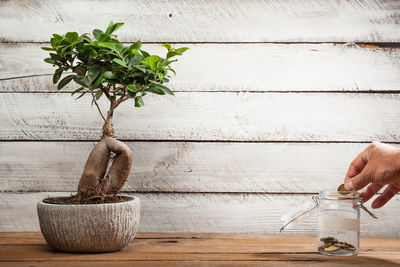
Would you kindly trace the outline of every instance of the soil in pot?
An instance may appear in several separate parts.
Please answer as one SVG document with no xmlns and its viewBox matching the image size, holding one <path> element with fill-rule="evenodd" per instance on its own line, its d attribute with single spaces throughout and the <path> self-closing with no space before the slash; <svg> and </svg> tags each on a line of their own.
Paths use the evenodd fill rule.
<svg viewBox="0 0 400 267">
<path fill-rule="evenodd" d="M 69 197 L 51 197 L 43 199 L 43 202 L 50 204 L 72 205 L 89 204 L 101 204 L 116 203 L 125 202 L 131 200 L 131 198 L 130 197 L 120 196 L 115 196 L 115 195 L 100 197 L 102 196 L 95 196 L 85 199 L 79 199 L 78 195 L 73 195 Z"/>
</svg>

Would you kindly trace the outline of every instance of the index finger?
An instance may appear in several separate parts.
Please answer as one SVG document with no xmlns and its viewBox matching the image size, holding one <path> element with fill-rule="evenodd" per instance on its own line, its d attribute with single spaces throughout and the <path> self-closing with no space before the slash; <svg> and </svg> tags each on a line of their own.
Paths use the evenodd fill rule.
<svg viewBox="0 0 400 267">
<path fill-rule="evenodd" d="M 351 163 L 345 177 L 344 183 L 347 183 L 348 180 L 354 177 L 360 173 L 362 173 L 361 172 L 367 163 L 366 149 L 360 153 Z"/>
</svg>

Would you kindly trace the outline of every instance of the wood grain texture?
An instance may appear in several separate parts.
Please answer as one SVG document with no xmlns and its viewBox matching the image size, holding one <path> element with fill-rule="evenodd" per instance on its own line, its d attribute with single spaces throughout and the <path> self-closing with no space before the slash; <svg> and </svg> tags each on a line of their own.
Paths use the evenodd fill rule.
<svg viewBox="0 0 400 267">
<path fill-rule="evenodd" d="M 72 30 L 83 32 L 96 28 L 104 28 L 110 19 L 126 22 L 126 26 L 118 32 L 121 38 L 126 41 L 134 41 L 138 39 L 149 42 L 271 42 L 328 42 L 333 41 L 396 42 L 400 41 L 400 27 L 399 23 L 400 3 L 395 0 L 333 1 L 323 1 L 311 0 L 305 1 L 297 0 L 289 2 L 275 1 L 268 1 L 212 0 L 208 1 L 192 0 L 178 1 L 136 0 L 102 1 L 98 0 L 88 1 L 62 1 L 50 0 L 46 1 L 21 0 L 17 1 L 2 1 L 0 5 L 0 38 L 3 42 L 36 41 L 47 41 L 53 32 L 61 33 Z"/>
<path fill-rule="evenodd" d="M 400 94 L 348 94 L 332 93 L 328 94 L 308 93 L 187 93 L 182 92 L 173 97 L 152 95 L 146 96 L 145 107 L 135 109 L 131 100 L 124 103 L 116 113 L 114 123 L 117 137 L 121 139 L 140 140 L 219 140 L 246 141 L 370 141 L 375 139 L 386 142 L 399 142 L 400 125 L 395 123 L 400 116 Z M 96 109 L 90 107 L 90 96 L 84 97 L 77 101 L 65 94 L 1 93 L 0 98 L 0 111 L 1 117 L 0 140 L 98 140 L 102 123 Z M 103 108 L 107 107 L 104 99 L 100 102 Z"/>
<path fill-rule="evenodd" d="M 83 266 L 119 266 L 115 264 L 134 266 L 276 266 L 348 266 L 349 264 L 357 266 L 398 266 L 400 255 L 398 245 L 400 240 L 393 238 L 361 238 L 361 248 L 357 257 L 340 257 L 336 256 L 326 257 L 316 253 L 315 237 L 310 236 L 254 235 L 249 240 L 248 235 L 236 234 L 230 238 L 220 238 L 221 234 L 208 234 L 206 238 L 195 234 L 191 237 L 186 234 L 162 234 L 162 239 L 158 238 L 157 234 L 153 233 L 154 238 L 136 239 L 121 251 L 113 253 L 91 254 L 72 254 L 53 251 L 44 243 L 40 233 L 10 233 L 0 234 L 1 237 L 20 239 L 23 235 L 28 234 L 23 244 L 17 245 L 13 242 L 0 245 L 0 258 L 3 263 L 10 263 L 10 266 L 27 266 L 23 264 L 31 264 L 35 266 L 36 262 L 41 266 L 51 266 L 50 264 L 74 266 L 79 262 Z M 33 235 L 37 239 L 28 238 Z M 170 239 L 163 239 L 169 235 Z M 386 246 L 391 243 L 391 247 Z"/>
<path fill-rule="evenodd" d="M 207 233 L 212 232 L 241 233 L 278 233 L 282 223 L 280 219 L 282 215 L 295 206 L 311 199 L 311 195 L 297 194 L 217 194 L 211 193 L 207 194 L 197 193 L 140 193 L 135 195 L 141 199 L 141 220 L 138 231 L 145 232 L 200 232 Z M 36 202 L 48 196 L 56 196 L 69 195 L 65 192 L 18 193 L 0 193 L 0 209 L 2 210 L 0 220 L 0 232 L 9 231 L 38 231 L 39 227 L 36 212 Z M 361 218 L 361 232 L 363 236 L 400 237 L 400 219 L 398 215 L 400 211 L 400 196 L 396 196 L 384 208 L 374 211 L 379 218 L 378 220 L 373 219 L 363 211 Z M 309 218 L 301 224 L 285 232 L 292 234 L 314 234 L 316 229 L 316 216 Z"/>
<path fill-rule="evenodd" d="M 286 251 L 299 252 L 314 252 L 313 246 L 315 245 L 315 236 L 311 235 L 307 236 L 291 235 L 282 235 L 231 233 L 197 233 L 145 232 L 138 232 L 135 237 L 134 241 L 132 241 L 133 245 L 138 246 L 137 251 L 141 251 L 145 252 L 145 246 L 149 245 L 158 253 L 171 252 L 174 250 L 177 252 L 195 252 L 196 248 L 192 246 L 175 247 L 172 245 L 167 247 L 167 244 L 192 244 L 206 253 L 210 252 L 227 253 L 237 253 L 241 252 L 248 253 L 260 253 L 267 245 L 270 252 L 282 252 Z M 0 232 L 0 245 L 33 245 L 37 246 L 46 245 L 46 241 L 40 232 Z M 361 252 L 373 252 L 377 253 L 382 252 L 399 252 L 400 248 L 400 243 L 397 238 L 367 237 L 360 237 L 360 248 Z M 234 242 L 242 247 L 228 246 L 220 246 L 225 242 Z M 218 246 L 211 249 L 213 243 Z M 246 246 L 251 243 L 254 245 Z"/>
<path fill-rule="evenodd" d="M 292 253 L 288 252 L 284 253 L 236 253 L 219 253 L 221 254 L 212 253 L 136 253 L 130 250 L 124 250 L 120 252 L 98 254 L 99 260 L 105 263 L 111 263 L 112 267 L 116 256 L 121 257 L 123 262 L 132 266 L 139 266 L 137 265 L 130 265 L 139 262 L 145 263 L 149 262 L 159 264 L 154 266 L 177 266 L 172 264 L 178 264 L 178 266 L 210 266 L 206 264 L 211 262 L 212 266 L 226 266 L 233 261 L 237 262 L 234 266 L 303 266 L 350 266 L 371 266 L 378 267 L 382 266 L 389 267 L 395 267 L 399 266 L 399 253 L 381 253 L 367 252 L 351 258 L 338 256 L 327 257 L 316 253 Z M 89 256 L 86 254 L 72 254 L 58 253 L 51 250 L 44 246 L 15 247 L 15 246 L 6 247 L 2 246 L 1 248 L 7 248 L 13 254 L 4 254 L 8 257 L 3 261 L 8 263 L 9 259 L 17 258 L 22 259 L 26 258 L 26 263 L 40 261 L 45 261 L 43 266 L 49 262 L 54 264 L 83 262 L 83 264 L 96 263 L 98 262 L 90 260 L 85 260 Z M 236 244 L 227 243 L 226 246 L 233 246 Z M 162 265 L 158 262 L 163 261 Z M 254 262 L 259 265 L 253 265 Z M 27 255 L 27 251 L 31 252 Z M 52 261 L 51 257 L 55 258 Z"/>
<path fill-rule="evenodd" d="M 40 233 L 12 233 L 0 233 L 0 265 L 5 266 L 52 266 L 56 265 L 79 266 L 217 266 L 349 266 L 397 266 L 400 259 L 399 246 L 399 239 L 391 238 L 361 238 L 361 248 L 357 257 L 326 257 L 315 252 L 315 236 L 250 235 L 237 234 L 233 235 L 209 234 L 205 236 L 201 234 L 190 235 L 186 233 L 164 234 L 151 233 L 152 238 L 140 237 L 150 235 L 146 233 L 140 235 L 123 250 L 115 253 L 89 254 L 68 254 L 51 250 L 45 243 Z M 24 240 L 18 245 L 12 240 Z"/>
<path fill-rule="evenodd" d="M 293 261 L 265 260 L 250 260 L 246 261 L 242 260 L 235 261 L 229 260 L 217 260 L 213 261 L 207 260 L 192 261 L 188 260 L 180 261 L 174 261 L 170 260 L 166 261 L 162 260 L 156 261 L 142 261 L 138 260 L 120 261 L 69 261 L 53 261 L 49 260 L 44 262 L 40 261 L 18 262 L 0 262 L 0 266 L 15 267 L 43 267 L 64 266 L 93 267 L 91 266 L 102 267 L 119 267 L 127 264 L 134 267 L 139 266 L 160 267 L 169 266 L 173 267 L 177 266 L 194 267 L 240 267 L 245 266 L 258 267 L 262 266 L 275 267 L 279 267 L 283 266 L 288 267 L 318 267 L 322 266 L 337 267 L 348 267 L 349 263 L 342 260 L 331 260 L 327 261 L 323 258 L 318 259 L 313 259 Z M 362 264 L 363 267 L 378 267 L 382 266 L 389 267 L 399 267 L 396 259 L 389 260 L 384 258 L 384 254 L 380 254 L 380 258 L 373 256 L 364 256 L 362 260 L 358 257 L 356 261 L 357 264 Z"/>
<path fill-rule="evenodd" d="M 187 46 L 191 48 L 174 66 L 178 74 L 169 85 L 172 89 L 178 91 L 400 91 L 400 48 L 380 48 L 376 46 L 366 46 L 354 47 L 346 45 L 332 44 L 176 44 L 176 46 Z M 41 46 L 48 46 L 48 44 L 18 44 L 0 43 L 0 92 L 57 92 L 56 86 L 52 84 L 53 67 L 42 60 L 48 56 L 47 52 L 40 49 Z M 164 56 L 166 49 L 157 44 L 145 44 L 144 49 L 156 54 Z M 72 91 L 80 86 L 70 85 L 62 91 Z"/>
<path fill-rule="evenodd" d="M 179 142 L 127 142 L 133 153 L 133 167 L 129 179 L 122 190 L 129 191 L 152 192 L 156 191 L 169 192 L 264 192 L 297 193 L 314 193 L 324 189 L 336 189 L 342 182 L 350 163 L 368 144 L 302 143 L 213 143 Z M 94 142 L 23 142 L 0 142 L 0 190 L 5 191 L 75 191 L 87 157 L 93 147 Z"/>
</svg>

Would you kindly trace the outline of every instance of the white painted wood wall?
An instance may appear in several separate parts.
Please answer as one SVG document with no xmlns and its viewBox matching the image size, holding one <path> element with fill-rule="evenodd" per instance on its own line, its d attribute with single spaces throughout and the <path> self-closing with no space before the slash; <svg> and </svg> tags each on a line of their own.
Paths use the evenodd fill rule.
<svg viewBox="0 0 400 267">
<path fill-rule="evenodd" d="M 74 87 L 58 92 L 51 81 L 52 67 L 42 61 L 47 53 L 39 48 L 50 40 L 51 34 L 77 30 L 81 33 L 97 28 L 105 28 L 109 20 L 126 22 L 118 34 L 126 42 L 144 40 L 146 49 L 156 53 L 163 53 L 160 43 L 170 42 L 192 48 L 175 66 L 178 74 L 170 86 L 177 92 L 175 97 L 148 96 L 144 108 L 136 109 L 128 102 L 116 112 L 115 126 L 118 137 L 126 141 L 134 152 L 134 167 L 124 191 L 142 198 L 142 219 L 140 231 L 229 232 L 278 233 L 281 214 L 323 189 L 335 187 L 342 182 L 349 163 L 371 140 L 399 144 L 400 138 L 400 1 L 392 0 L 326 0 L 259 1 L 255 0 L 182 0 L 164 1 L 150 0 L 0 1 L 0 231 L 39 231 L 35 208 L 37 200 L 50 195 L 67 195 L 75 190 L 87 156 L 100 134 L 101 120 L 87 97 L 74 102 L 69 93 Z M 400 237 L 400 197 L 396 196 L 388 205 L 376 212 L 379 217 L 377 221 L 362 214 L 362 235 Z M 287 233 L 312 234 L 316 230 L 315 216 Z M 343 44 L 355 41 L 359 46 Z"/>
</svg>

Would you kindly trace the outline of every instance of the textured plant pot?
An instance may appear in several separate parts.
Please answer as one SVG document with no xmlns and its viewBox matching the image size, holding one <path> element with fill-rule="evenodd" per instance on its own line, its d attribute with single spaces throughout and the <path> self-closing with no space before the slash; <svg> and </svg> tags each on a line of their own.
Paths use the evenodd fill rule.
<svg viewBox="0 0 400 267">
<path fill-rule="evenodd" d="M 72 252 L 109 252 L 118 251 L 125 247 L 135 236 L 138 228 L 140 215 L 140 200 L 135 197 L 128 197 L 131 199 L 125 202 L 102 204 L 80 205 L 70 205 L 50 204 L 42 201 L 38 203 L 37 208 L 41 230 L 45 239 L 50 246 L 57 250 Z"/>
</svg>

